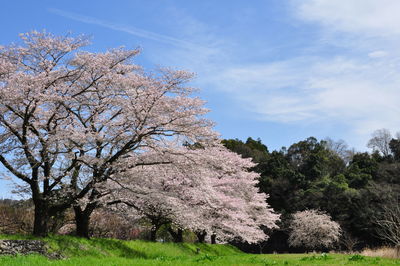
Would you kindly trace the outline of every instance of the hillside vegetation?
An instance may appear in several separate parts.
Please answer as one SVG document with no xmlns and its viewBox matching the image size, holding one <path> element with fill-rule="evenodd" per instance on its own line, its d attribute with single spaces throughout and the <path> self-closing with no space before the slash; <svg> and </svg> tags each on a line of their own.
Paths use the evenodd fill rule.
<svg viewBox="0 0 400 266">
<path fill-rule="evenodd" d="M 245 254 L 234 247 L 229 245 L 219 245 L 184 243 L 158 243 L 143 241 L 127 241 L 111 239 L 86 239 L 62 236 L 53 236 L 43 239 L 48 245 L 49 252 L 58 253 L 64 258 L 57 260 L 51 260 L 43 256 L 38 255 L 18 256 L 0 256 L 0 265 L 195 265 L 199 264 L 208 265 L 326 265 L 400 265 L 400 260 L 395 260 L 379 258 L 372 258 L 359 255 L 325 254 L 281 254 L 265 255 Z M 2 235 L 0 239 L 36 239 L 30 237 L 8 236 Z"/>
</svg>

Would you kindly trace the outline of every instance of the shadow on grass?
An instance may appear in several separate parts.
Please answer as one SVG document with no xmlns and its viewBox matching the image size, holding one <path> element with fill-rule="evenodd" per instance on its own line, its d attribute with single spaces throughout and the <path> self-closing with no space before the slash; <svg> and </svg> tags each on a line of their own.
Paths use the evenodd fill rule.
<svg viewBox="0 0 400 266">
<path fill-rule="evenodd" d="M 242 252 L 235 247 L 226 245 L 213 245 L 202 243 L 176 243 L 175 246 L 177 247 L 188 254 L 198 255 L 199 254 L 205 254 L 217 256 L 236 255 L 238 255 L 242 253 Z"/>
<path fill-rule="evenodd" d="M 203 258 L 208 259 L 214 256 L 226 256 L 243 254 L 237 248 L 227 245 L 219 245 L 184 243 L 170 243 L 166 244 L 154 242 L 140 241 L 123 241 L 115 239 L 106 239 L 96 238 L 88 239 L 71 236 L 51 235 L 45 238 L 41 238 L 29 236 L 12 236 L 0 235 L 0 239 L 34 239 L 41 240 L 47 243 L 49 253 L 54 254 L 58 254 L 63 257 L 69 258 L 78 257 L 91 257 L 98 258 L 117 257 L 131 259 L 145 259 L 170 260 L 175 260 L 181 258 L 187 258 L 192 256 L 197 257 L 207 256 Z"/>
<path fill-rule="evenodd" d="M 53 251 L 58 251 L 69 257 L 85 256 L 98 257 L 114 256 L 126 258 L 142 258 L 146 259 L 149 257 L 144 253 L 136 250 L 130 247 L 122 241 L 113 239 L 86 239 L 75 237 L 60 237 L 56 236 L 46 240 L 50 243 L 50 247 L 56 249 Z"/>
</svg>

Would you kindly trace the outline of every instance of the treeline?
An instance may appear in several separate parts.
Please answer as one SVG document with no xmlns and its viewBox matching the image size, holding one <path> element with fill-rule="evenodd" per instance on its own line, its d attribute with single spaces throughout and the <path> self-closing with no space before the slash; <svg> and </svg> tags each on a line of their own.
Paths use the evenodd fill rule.
<svg viewBox="0 0 400 266">
<path fill-rule="evenodd" d="M 278 151 L 269 151 L 260 139 L 255 140 L 249 137 L 246 142 L 236 139 L 223 140 L 224 145 L 231 150 L 245 157 L 250 157 L 258 164 L 253 170 L 261 174 L 258 185 L 261 192 L 269 194 L 268 202 L 274 210 L 281 214 L 280 229 L 273 231 L 267 243 L 252 246 L 239 243 L 240 247 L 248 251 L 258 252 L 261 245 L 264 252 L 279 251 L 296 251 L 287 245 L 288 232 L 288 223 L 293 213 L 309 209 L 317 209 L 327 213 L 337 222 L 341 225 L 342 233 L 340 244 L 337 248 L 348 250 L 385 245 L 389 244 L 382 229 L 381 222 L 386 211 L 398 207 L 400 191 L 400 138 L 392 138 L 387 130 L 380 130 L 375 132 L 368 144 L 374 151 L 373 153 L 359 152 L 349 149 L 343 141 L 321 140 L 311 137 L 297 143 L 292 144 L 289 148 L 284 147 Z"/>
<path fill-rule="evenodd" d="M 311 209 L 319 210 L 330 215 L 332 219 L 340 224 L 342 231 L 340 240 L 335 249 L 351 250 L 390 244 L 386 239 L 380 223 L 388 210 L 399 210 L 400 180 L 400 138 L 394 138 L 378 141 L 375 135 L 369 143 L 374 152 L 355 152 L 342 141 L 321 140 L 311 137 L 278 151 L 269 151 L 260 139 L 248 138 L 245 142 L 237 139 L 224 140 L 223 144 L 229 149 L 257 163 L 253 170 L 260 174 L 258 185 L 260 191 L 269 195 L 267 202 L 276 212 L 281 214 L 279 229 L 271 230 L 267 229 L 265 233 L 271 237 L 266 242 L 250 245 L 241 241 L 234 243 L 245 251 L 254 252 L 287 252 L 304 251 L 289 246 L 288 242 L 290 222 L 296 212 Z M 152 223 L 145 219 L 128 220 L 125 216 L 108 208 L 99 208 L 94 213 L 89 226 L 89 235 L 96 237 L 108 237 L 124 239 L 152 239 Z M 31 200 L 24 201 L 0 200 L 0 233 L 11 234 L 31 234 L 34 217 L 34 208 Z M 52 233 L 75 234 L 74 214 L 71 208 L 60 216 L 52 218 L 49 226 Z M 157 233 L 158 240 L 175 241 L 168 231 L 170 224 L 165 224 Z M 197 241 L 197 237 L 190 231 L 183 231 L 184 241 Z"/>
</svg>

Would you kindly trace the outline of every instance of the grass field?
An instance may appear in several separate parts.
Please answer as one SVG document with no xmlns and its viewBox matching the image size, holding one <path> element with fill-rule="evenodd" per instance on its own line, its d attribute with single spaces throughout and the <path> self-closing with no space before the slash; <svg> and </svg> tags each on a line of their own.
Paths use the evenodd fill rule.
<svg viewBox="0 0 400 266">
<path fill-rule="evenodd" d="M 103 265 L 143 265 L 400 265 L 400 260 L 369 257 L 358 255 L 330 254 L 268 254 L 262 255 L 246 254 L 229 245 L 189 244 L 157 243 L 142 241 L 123 241 L 111 239 L 93 239 L 89 240 L 62 236 L 53 236 L 43 240 L 48 243 L 50 251 L 62 254 L 64 258 L 59 260 L 51 260 L 39 255 L 19 256 L 0 256 L 0 265 L 73 265 L 94 265 L 98 266 Z M 8 236 L 0 236 L 0 239 L 33 239 L 28 237 Z M 196 251 L 200 248 L 200 252 Z"/>
</svg>

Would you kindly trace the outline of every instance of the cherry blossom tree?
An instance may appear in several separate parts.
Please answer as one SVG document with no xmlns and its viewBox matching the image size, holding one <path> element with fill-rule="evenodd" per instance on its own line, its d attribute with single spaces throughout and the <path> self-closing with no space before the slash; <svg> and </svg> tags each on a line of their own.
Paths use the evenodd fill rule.
<svg viewBox="0 0 400 266">
<path fill-rule="evenodd" d="M 151 239 L 155 240 L 156 232 L 163 224 L 170 224 L 170 231 L 177 241 L 181 241 L 181 234 L 183 229 L 193 229 L 199 223 L 205 219 L 199 219 L 202 210 L 213 197 L 215 192 L 209 184 L 206 173 L 210 172 L 202 165 L 204 162 L 199 151 L 182 148 L 164 148 L 156 151 L 150 151 L 142 154 L 134 158 L 127 158 L 123 165 L 129 169 L 119 171 L 114 174 L 102 188 L 102 191 L 112 191 L 103 201 L 109 203 L 123 203 L 130 208 L 122 208 L 123 212 L 135 215 L 140 215 L 150 221 L 152 225 L 151 232 Z M 172 230 L 176 228 L 176 233 Z"/>
<path fill-rule="evenodd" d="M 259 193 L 255 185 L 259 175 L 248 170 L 255 165 L 248 159 L 243 159 L 238 155 L 229 151 L 221 145 L 212 146 L 192 149 L 187 147 L 174 148 L 173 151 L 143 154 L 141 159 L 134 163 L 140 167 L 131 167 L 126 171 L 116 173 L 117 178 L 111 177 L 106 188 L 114 188 L 112 195 L 114 202 L 122 202 L 133 208 L 134 212 L 140 213 L 152 222 L 152 239 L 155 240 L 155 233 L 162 224 L 169 224 L 171 234 L 176 241 L 182 241 L 181 235 L 184 228 L 197 233 L 200 242 L 204 241 L 205 235 L 216 236 L 222 241 L 228 241 L 238 238 L 251 243 L 261 241 L 267 238 L 261 227 L 275 228 L 279 215 L 275 214 L 266 202 L 267 195 Z M 154 160 L 165 163 L 150 164 Z"/>
<path fill-rule="evenodd" d="M 243 159 L 237 154 L 221 148 L 214 149 L 207 152 L 207 167 L 212 168 L 212 173 L 208 178 L 211 185 L 216 192 L 214 195 L 219 195 L 214 200 L 214 206 L 204 213 L 207 221 L 210 221 L 209 230 L 203 230 L 210 234 L 212 242 L 217 238 L 222 241 L 229 241 L 237 239 L 251 243 L 262 241 L 268 238 L 261 228 L 264 227 L 272 229 L 277 227 L 276 223 L 279 219 L 279 215 L 275 214 L 266 202 L 268 196 L 259 192 L 256 186 L 259 178 L 259 174 L 248 171 L 256 165 L 250 159 Z"/>
<path fill-rule="evenodd" d="M 151 147 L 162 146 L 165 139 L 174 139 L 181 142 L 196 143 L 214 142 L 217 134 L 211 130 L 212 123 L 201 116 L 208 111 L 203 107 L 203 101 L 189 96 L 194 90 L 183 85 L 193 77 L 189 72 L 163 69 L 149 74 L 131 61 L 140 51 L 125 49 L 116 49 L 101 53 L 84 52 L 80 49 L 89 43 L 84 37 L 60 37 L 44 32 L 33 32 L 21 34 L 22 44 L 0 47 L 0 161 L 14 178 L 18 178 L 26 184 L 31 194 L 35 207 L 35 217 L 33 233 L 37 235 L 46 235 L 48 231 L 48 220 L 73 205 L 77 221 L 77 235 L 87 236 L 90 215 L 96 207 L 101 194 L 97 189 L 97 184 L 104 182 L 115 172 L 115 166 L 122 158 L 133 157 Z"/>
<path fill-rule="evenodd" d="M 297 212 L 293 215 L 293 219 L 289 225 L 290 233 L 288 241 L 291 246 L 300 247 L 304 247 L 308 249 L 329 248 L 338 241 L 341 234 L 341 229 L 339 224 L 334 221 L 332 221 L 330 216 L 326 214 L 316 210 L 304 210 L 306 211 Z"/>
</svg>

